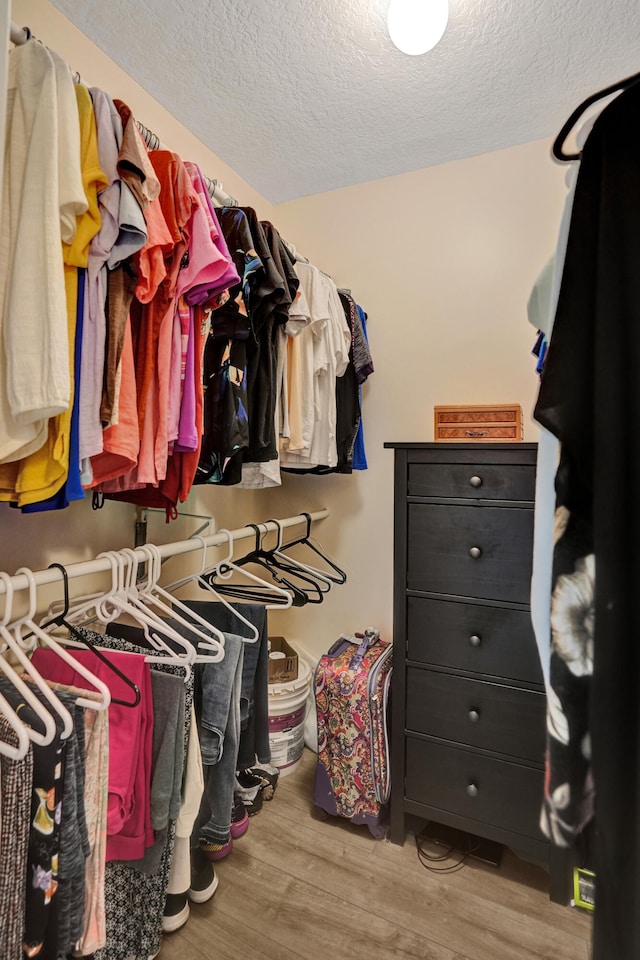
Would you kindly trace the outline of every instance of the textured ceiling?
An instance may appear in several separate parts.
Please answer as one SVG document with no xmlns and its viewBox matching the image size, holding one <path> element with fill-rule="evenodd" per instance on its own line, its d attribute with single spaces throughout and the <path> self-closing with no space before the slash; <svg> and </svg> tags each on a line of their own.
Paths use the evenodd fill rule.
<svg viewBox="0 0 640 960">
<path fill-rule="evenodd" d="M 57 7 L 140 84 L 268 200 L 279 202 L 420 168 L 554 135 L 575 105 L 587 94 L 640 69 L 640 3 L 630 0 L 450 0 L 450 22 L 442 42 L 431 52 L 419 57 L 406 57 L 393 47 L 386 32 L 387 0 L 110 0 L 52 0 Z"/>
</svg>

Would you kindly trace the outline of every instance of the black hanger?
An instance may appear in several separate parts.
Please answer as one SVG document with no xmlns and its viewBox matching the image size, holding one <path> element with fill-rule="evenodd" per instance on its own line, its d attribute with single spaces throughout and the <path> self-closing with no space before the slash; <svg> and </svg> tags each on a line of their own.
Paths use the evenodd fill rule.
<svg viewBox="0 0 640 960">
<path fill-rule="evenodd" d="M 268 552 L 263 550 L 261 546 L 261 530 L 256 524 L 247 524 L 256 532 L 256 539 L 254 547 L 248 554 L 233 561 L 235 565 L 240 566 L 253 563 L 265 569 L 276 583 L 291 593 L 293 606 L 301 606 L 309 602 L 309 595 L 285 577 L 279 575 L 269 561 Z M 209 574 L 205 575 L 205 579 L 221 594 L 242 599 L 249 599 L 255 602 L 274 603 L 274 594 L 257 586 L 240 584 L 233 584 L 222 582 L 216 579 L 217 575 L 223 576 L 228 569 L 222 563 L 219 568 Z M 286 606 L 286 598 L 281 602 Z M 279 602 L 276 597 L 275 602 Z"/>
<path fill-rule="evenodd" d="M 561 162 L 569 162 L 580 159 L 580 153 L 569 154 L 564 152 L 564 143 L 576 123 L 588 107 L 607 96 L 616 92 L 625 90 L 640 80 L 640 72 L 611 85 L 587 97 L 572 113 L 561 129 L 553 144 L 552 151 L 554 157 Z"/>
<path fill-rule="evenodd" d="M 275 553 L 276 547 L 268 549 L 264 548 L 261 542 L 259 550 L 259 554 L 274 580 L 279 583 L 284 583 L 290 590 L 294 586 L 306 596 L 306 602 L 313 603 L 323 603 L 323 595 L 330 590 L 330 585 L 324 584 L 324 589 L 310 572 L 303 570 L 293 560 L 289 561 L 283 559 Z M 293 584 L 287 577 L 292 577 L 299 582 Z M 286 577 L 279 575 L 286 573 Z M 269 531 L 265 531 L 265 537 Z"/>
<path fill-rule="evenodd" d="M 68 575 L 66 569 L 62 564 L 55 562 L 50 564 L 49 568 L 56 567 L 62 572 L 64 588 L 64 608 L 60 614 L 43 624 L 43 629 L 53 625 L 58 626 L 64 626 L 69 632 L 72 638 L 81 643 L 93 652 L 97 658 L 103 662 L 106 666 L 124 682 L 126 686 L 134 692 L 134 699 L 128 702 L 112 696 L 111 703 L 127 707 L 135 707 L 140 703 L 141 695 L 138 686 L 132 681 L 114 664 L 105 656 L 95 644 L 76 629 L 72 624 L 68 623 L 66 619 L 69 609 L 69 588 Z"/>
<path fill-rule="evenodd" d="M 280 550 L 284 551 L 289 548 L 298 545 L 304 545 L 308 547 L 328 564 L 335 577 L 328 571 L 318 571 L 324 576 L 330 579 L 337 584 L 344 584 L 347 580 L 347 574 L 340 568 L 317 546 L 309 540 L 312 522 L 311 514 L 302 511 L 301 516 L 306 517 L 306 530 L 304 535 L 281 546 Z"/>
<path fill-rule="evenodd" d="M 320 570 L 307 569 L 293 558 L 283 556 L 282 527 L 278 520 L 273 519 L 265 522 L 274 524 L 278 530 L 278 542 L 276 546 L 264 551 L 267 557 L 267 562 L 271 563 L 280 570 L 300 579 L 304 583 L 312 584 L 316 594 L 320 599 L 314 599 L 313 594 L 309 596 L 309 602 L 322 602 L 322 595 L 330 592 L 332 585 L 336 580 L 324 575 Z"/>
</svg>

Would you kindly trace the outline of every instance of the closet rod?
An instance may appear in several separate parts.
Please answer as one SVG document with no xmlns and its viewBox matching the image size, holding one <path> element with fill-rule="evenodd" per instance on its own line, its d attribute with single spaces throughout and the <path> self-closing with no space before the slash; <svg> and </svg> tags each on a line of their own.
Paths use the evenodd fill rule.
<svg viewBox="0 0 640 960">
<path fill-rule="evenodd" d="M 13 21 L 10 21 L 10 41 L 16 45 L 21 45 L 27 42 L 31 37 L 31 31 L 27 28 L 23 28 Z"/>
<path fill-rule="evenodd" d="M 210 178 L 203 174 L 204 179 L 210 196 L 217 202 L 226 207 L 236 207 L 240 205 L 237 200 L 224 192 L 222 183 L 216 179 Z M 149 150 L 170 150 L 160 140 L 158 136 L 139 121 L 136 121 L 137 127 L 145 142 Z"/>
<path fill-rule="evenodd" d="M 189 552 L 202 550 L 202 539 L 208 547 L 226 544 L 227 540 L 225 533 L 217 533 L 204 538 L 190 539 L 157 545 L 162 559 Z M 98 557 L 92 560 L 71 563 L 65 568 L 70 579 L 108 571 L 112 568 L 107 557 Z M 34 572 L 36 585 L 40 586 L 57 582 L 62 580 L 62 573 L 57 567 Z M 231 531 L 233 541 L 256 536 L 254 527 L 245 526 Z M 307 522 L 305 515 L 299 514 L 276 521 L 284 528 Z M 29 584 L 25 574 L 11 576 L 11 584 L 15 590 L 27 589 Z M 330 514 L 326 507 L 309 514 L 312 523 L 324 519 Z M 265 532 L 277 531 L 275 521 L 269 520 L 256 525 Z M 139 547 L 135 552 L 137 559 L 142 563 L 148 561 L 148 555 Z M 0 580 L 0 596 L 5 593 L 4 583 Z"/>
<path fill-rule="evenodd" d="M 238 206 L 238 200 L 225 193 L 222 182 L 203 175 L 208 191 L 212 199 L 223 206 Z M 16 45 L 24 45 L 32 36 L 31 30 L 27 27 L 23 28 L 13 21 L 10 22 L 10 40 Z M 158 136 L 137 120 L 136 122 L 139 130 L 149 149 L 169 149 L 162 144 Z"/>
</svg>

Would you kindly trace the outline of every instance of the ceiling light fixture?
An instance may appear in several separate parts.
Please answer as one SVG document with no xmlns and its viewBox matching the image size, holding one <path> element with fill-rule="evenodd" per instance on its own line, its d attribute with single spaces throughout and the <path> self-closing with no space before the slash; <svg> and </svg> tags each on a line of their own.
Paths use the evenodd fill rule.
<svg viewBox="0 0 640 960">
<path fill-rule="evenodd" d="M 387 21 L 390 38 L 396 47 L 402 52 L 409 55 L 422 55 L 435 47 L 444 34 L 448 20 L 448 0 L 390 0 Z"/>
</svg>

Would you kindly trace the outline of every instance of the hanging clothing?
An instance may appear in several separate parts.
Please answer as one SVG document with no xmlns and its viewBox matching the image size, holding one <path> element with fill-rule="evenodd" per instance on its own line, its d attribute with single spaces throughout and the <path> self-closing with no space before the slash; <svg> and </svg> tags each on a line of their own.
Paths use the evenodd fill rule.
<svg viewBox="0 0 640 960">
<path fill-rule="evenodd" d="M 159 867 L 153 874 L 146 875 L 129 863 L 112 861 L 107 864 L 105 874 L 105 894 L 107 917 L 107 945 L 95 953 L 95 960 L 147 960 L 160 950 L 162 935 L 162 919 L 173 854 L 175 835 L 175 821 L 170 821 Z M 104 636 L 87 631 L 89 638 L 103 647 L 125 652 L 140 654 L 150 653 L 149 649 L 114 636 Z M 184 725 L 183 744 L 185 755 L 188 747 L 193 700 L 193 677 L 184 684 Z M 168 664 L 154 664 L 154 669 L 184 678 L 184 669 Z M 121 627 L 123 631 L 134 630 L 142 638 L 142 630 L 113 623 L 112 628 Z"/>
<path fill-rule="evenodd" d="M 196 481 L 259 488 L 281 485 L 279 450 L 282 441 L 292 470 L 337 469 L 335 378 L 343 376 L 349 332 L 340 314 L 335 284 L 317 270 L 310 286 L 326 287 L 327 311 L 304 304 L 299 270 L 294 250 L 251 207 L 215 210 L 200 170 L 166 149 L 147 152 L 130 107 L 100 90 L 73 83 L 69 66 L 56 54 L 31 40 L 11 52 L 3 192 L 7 212 L 0 235 L 0 335 L 4 343 L 5 368 L 0 387 L 0 497 L 29 513 L 64 508 L 91 489 L 109 498 L 165 509 L 171 519 Z M 309 326 L 315 329 L 293 347 L 290 342 Z"/>
<path fill-rule="evenodd" d="M 79 125 L 81 185 L 89 208 L 77 218 L 73 241 L 69 244 L 62 243 L 68 334 L 67 357 L 71 402 L 61 414 L 49 420 L 46 440 L 39 450 L 16 463 L 17 474 L 7 485 L 6 466 L 0 472 L 0 482 L 5 489 L 1 497 L 15 499 L 20 506 L 40 502 L 56 495 L 64 485 L 69 473 L 71 418 L 76 385 L 74 378 L 74 350 L 79 284 L 78 269 L 87 267 L 92 240 L 100 229 L 101 221 L 97 196 L 107 182 L 99 164 L 94 113 L 87 88 L 73 84 L 72 92 L 77 102 L 75 117 Z"/>
<path fill-rule="evenodd" d="M 33 40 L 9 52 L 2 216 L 0 233 L 0 332 L 4 345 L 3 374 L 0 378 L 0 462 L 14 461 L 40 448 L 47 438 L 48 418 L 65 412 L 70 402 L 67 313 L 64 278 L 60 263 L 60 239 L 72 243 L 77 218 L 87 207 L 86 199 L 78 200 L 76 190 L 82 191 L 77 110 L 70 74 L 67 87 L 58 87 L 54 59 L 43 45 Z M 66 138 L 78 145 L 78 158 L 59 174 L 58 153 L 60 142 Z M 59 114 L 57 101 L 64 98 L 68 108 Z"/>
<path fill-rule="evenodd" d="M 153 709 L 149 666 L 142 656 L 133 657 L 116 651 L 109 651 L 108 658 L 140 689 L 140 703 L 132 708 L 112 702 L 109 707 L 109 789 L 107 823 L 107 859 L 136 860 L 143 856 L 146 847 L 153 845 L 154 837 L 150 819 L 150 785 L 153 730 Z M 37 649 L 32 658 L 35 667 L 45 678 L 81 687 L 83 677 L 51 650 Z M 74 657 L 106 683 L 115 699 L 128 700 L 131 692 L 124 682 L 89 650 L 74 651 Z M 77 630 L 82 635 L 84 627 Z"/>
<path fill-rule="evenodd" d="M 364 470 L 368 468 L 364 441 L 364 431 L 362 413 L 362 385 L 374 371 L 373 362 L 369 347 L 367 328 L 367 313 L 357 304 L 357 317 L 362 331 L 362 340 L 358 332 L 358 326 L 356 322 L 356 337 L 354 343 L 354 363 L 359 383 L 359 395 L 361 415 L 354 445 L 353 470 Z"/>
<path fill-rule="evenodd" d="M 223 208 L 218 215 L 227 246 L 232 253 L 236 271 L 240 279 L 229 291 L 230 297 L 211 315 L 211 328 L 206 341 L 204 357 L 204 433 L 199 463 L 195 483 L 223 483 L 233 457 L 241 457 L 249 442 L 247 384 L 247 342 L 251 330 L 250 305 L 262 263 L 256 251 L 246 215 L 238 208 Z"/>
<path fill-rule="evenodd" d="M 312 279 L 311 284 L 320 283 L 323 305 L 317 322 L 310 325 L 292 343 L 306 348 L 307 354 L 305 380 L 308 380 L 311 366 L 313 371 L 313 427 L 310 446 L 297 453 L 288 449 L 282 453 L 282 468 L 306 471 L 319 466 L 332 469 L 336 467 L 338 462 L 336 431 L 337 424 L 336 379 L 344 375 L 348 365 L 351 335 L 335 283 L 328 277 L 318 271 L 319 276 Z M 306 290 L 307 300 L 313 312 L 314 291 Z M 312 330 L 315 335 L 309 343 L 308 334 Z M 307 268 L 311 265 L 296 264 L 296 268 Z"/>
<path fill-rule="evenodd" d="M 204 790 L 204 773 L 194 712 L 192 711 L 191 721 L 182 789 L 182 799 L 179 815 L 176 822 L 174 854 L 167 891 L 168 894 L 184 894 L 189 890 L 191 883 L 191 858 L 190 854 L 191 838 L 200 807 Z"/>
<path fill-rule="evenodd" d="M 268 632 L 267 611 L 265 605 L 252 603 L 230 604 L 258 630 L 258 638 L 253 642 L 245 642 L 242 663 L 242 675 L 240 699 L 240 715 L 241 733 L 238 751 L 237 769 L 246 769 L 255 765 L 256 761 L 269 764 L 271 759 L 269 739 L 268 701 Z M 226 604 L 214 601 L 185 600 L 185 605 L 226 635 L 248 630 Z"/>
<path fill-rule="evenodd" d="M 64 778 L 64 770 L 67 742 L 61 738 L 62 719 L 56 714 L 54 718 L 56 730 L 53 739 L 49 744 L 33 744 L 33 775 L 30 794 L 29 831 L 26 870 L 26 891 L 24 905 L 23 950 L 26 957 L 42 956 L 56 960 L 58 944 L 57 894 L 59 881 L 60 831 Z M 3 674 L 0 678 L 0 690 L 25 723 L 34 729 L 43 732 L 42 722 L 17 688 Z"/>
<path fill-rule="evenodd" d="M 74 369 L 73 380 L 74 386 L 69 439 L 69 464 L 66 480 L 58 492 L 46 499 L 22 505 L 21 510 L 24 514 L 43 512 L 66 508 L 71 502 L 84 499 L 85 493 L 81 481 L 79 447 L 79 409 L 80 401 L 77 386 L 79 382 L 86 278 L 86 269 L 78 267 L 76 317 L 74 347 Z M 10 506 L 18 508 L 18 502 L 12 501 Z"/>
<path fill-rule="evenodd" d="M 178 819 L 181 803 L 181 791 L 184 763 L 184 712 L 185 696 L 184 683 L 182 677 L 151 670 L 151 683 L 154 717 L 151 765 L 150 794 L 150 809 L 151 825 L 154 832 L 154 842 L 141 859 L 133 861 L 131 865 L 143 873 L 151 875 L 158 870 L 167 839 L 169 823 Z"/>
<path fill-rule="evenodd" d="M 636 84 L 626 90 L 598 116 L 582 152 L 557 311 L 535 413 L 536 418 L 561 441 L 561 457 L 556 479 L 558 532 L 554 551 L 551 686 L 564 692 L 553 705 L 559 744 L 572 758 L 558 778 L 551 765 L 548 795 L 553 796 L 563 821 L 572 832 L 588 819 L 592 803 L 589 774 L 592 770 L 597 805 L 596 864 L 598 906 L 594 918 L 593 960 L 614 956 L 626 960 L 640 956 L 640 926 L 635 893 L 638 868 L 640 787 L 636 769 L 640 752 L 637 693 L 640 682 L 640 659 L 633 629 L 638 576 L 635 478 L 638 473 L 635 438 L 640 422 L 640 410 L 635 382 L 640 361 L 640 275 L 637 270 L 640 229 L 640 137 L 636 122 L 640 109 L 640 88 Z"/>
<path fill-rule="evenodd" d="M 31 798 L 33 779 L 33 748 L 30 743 L 26 756 L 19 761 L 0 754 L 0 956 L 9 960 L 23 960 L 22 940 L 24 930 L 27 876 L 27 853 L 29 837 Z M 6 719 L 0 713 L 0 739 L 12 746 L 17 746 L 17 737 Z"/>
</svg>

